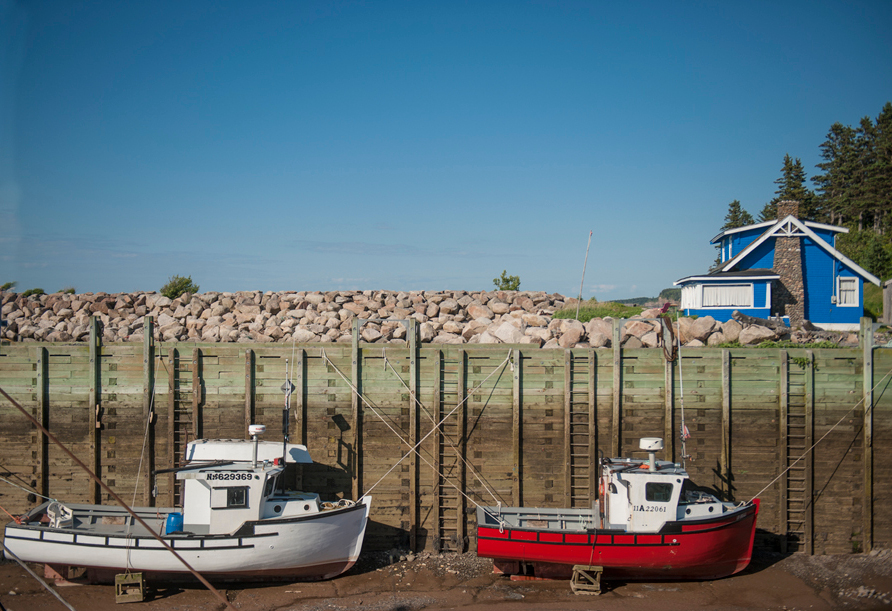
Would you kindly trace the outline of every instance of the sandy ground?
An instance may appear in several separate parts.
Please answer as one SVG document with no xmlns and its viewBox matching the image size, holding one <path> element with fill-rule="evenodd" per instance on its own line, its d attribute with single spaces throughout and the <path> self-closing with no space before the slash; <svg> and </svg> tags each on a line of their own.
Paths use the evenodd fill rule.
<svg viewBox="0 0 892 611">
<path fill-rule="evenodd" d="M 567 581 L 515 581 L 492 573 L 492 562 L 471 555 L 445 555 L 423 554 L 399 558 L 397 553 L 364 554 L 362 561 L 347 574 L 326 582 L 220 587 L 236 609 L 268 611 L 278 610 L 327 611 L 353 610 L 390 611 L 445 610 L 449 609 L 476 610 L 544 609 L 565 610 L 679 611 L 694 609 L 762 610 L 850 610 L 892 609 L 892 550 L 880 550 L 867 555 L 825 556 L 787 556 L 758 551 L 748 569 L 733 577 L 715 581 L 658 583 L 608 582 L 601 596 L 572 594 Z M 154 587 L 145 602 L 122 606 L 116 604 L 114 586 L 81 585 L 77 586 L 51 586 L 77 611 L 166 610 L 207 611 L 221 609 L 222 605 L 201 586 Z M 15 563 L 0 563 L 0 611 L 64 611 L 65 607 Z"/>
</svg>

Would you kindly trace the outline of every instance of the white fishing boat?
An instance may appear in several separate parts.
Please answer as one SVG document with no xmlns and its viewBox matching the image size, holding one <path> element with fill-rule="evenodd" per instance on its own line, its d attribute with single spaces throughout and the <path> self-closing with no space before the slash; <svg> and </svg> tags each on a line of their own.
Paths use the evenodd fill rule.
<svg viewBox="0 0 892 611">
<path fill-rule="evenodd" d="M 368 495 L 356 501 L 323 502 L 317 493 L 281 491 L 277 485 L 287 463 L 313 463 L 305 445 L 258 441 L 266 427 L 251 425 L 252 440 L 197 440 L 187 444 L 186 465 L 174 469 L 177 480 L 183 480 L 183 509 L 147 507 L 133 509 L 143 521 L 199 573 L 211 580 L 325 579 L 344 573 L 356 562 L 361 550 L 372 499 Z M 114 506 L 61 503 L 56 500 L 42 504 L 5 527 L 5 547 L 23 561 L 47 564 L 54 568 L 85 567 L 91 581 L 106 581 L 122 571 L 142 572 L 149 578 L 173 578 L 190 574 L 185 565 L 125 510 Z"/>
</svg>

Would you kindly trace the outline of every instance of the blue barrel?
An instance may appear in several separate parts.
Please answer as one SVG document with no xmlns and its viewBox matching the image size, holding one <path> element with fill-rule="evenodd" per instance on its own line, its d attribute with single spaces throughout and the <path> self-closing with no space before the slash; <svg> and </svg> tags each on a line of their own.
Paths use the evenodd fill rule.
<svg viewBox="0 0 892 611">
<path fill-rule="evenodd" d="M 175 532 L 182 531 L 183 527 L 183 513 L 169 513 L 167 517 L 165 533 L 168 534 Z"/>
</svg>

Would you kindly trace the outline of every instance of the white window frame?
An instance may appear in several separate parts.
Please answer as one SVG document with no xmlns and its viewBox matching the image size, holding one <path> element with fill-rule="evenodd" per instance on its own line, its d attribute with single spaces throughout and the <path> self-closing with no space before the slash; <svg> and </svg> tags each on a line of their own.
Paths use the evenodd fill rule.
<svg viewBox="0 0 892 611">
<path fill-rule="evenodd" d="M 860 294 L 858 283 L 858 279 L 854 277 L 844 276 L 838 276 L 836 286 L 836 305 L 839 307 L 860 307 Z M 842 289 L 841 284 L 844 282 L 851 282 L 853 285 L 854 303 L 842 303 Z"/>
<path fill-rule="evenodd" d="M 701 285 L 701 295 L 700 302 L 701 304 L 700 309 L 713 309 L 717 310 L 721 309 L 742 308 L 754 308 L 754 285 L 751 283 L 741 283 L 737 284 L 705 284 Z M 706 287 L 713 288 L 747 288 L 749 292 L 749 304 L 717 305 L 709 306 L 705 305 L 706 298 L 705 291 Z"/>
</svg>

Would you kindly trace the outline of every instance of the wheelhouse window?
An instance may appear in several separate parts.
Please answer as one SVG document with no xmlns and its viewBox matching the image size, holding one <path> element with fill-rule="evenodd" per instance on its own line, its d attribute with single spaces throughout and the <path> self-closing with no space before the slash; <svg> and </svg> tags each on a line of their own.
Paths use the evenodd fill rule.
<svg viewBox="0 0 892 611">
<path fill-rule="evenodd" d="M 668 502 L 672 500 L 673 484 L 669 483 L 650 482 L 645 484 L 645 497 L 648 502 Z"/>
<path fill-rule="evenodd" d="M 856 278 L 852 278 L 838 277 L 838 289 L 837 304 L 840 306 L 849 307 L 858 306 L 858 286 Z"/>
<path fill-rule="evenodd" d="M 211 492 L 211 509 L 245 508 L 248 508 L 248 496 L 249 486 L 239 487 L 213 488 Z"/>
<path fill-rule="evenodd" d="M 724 308 L 737 307 L 746 307 L 748 308 L 753 306 L 753 284 L 739 284 L 735 285 L 725 284 L 709 284 L 703 286 L 702 307 L 720 307 Z"/>
</svg>

